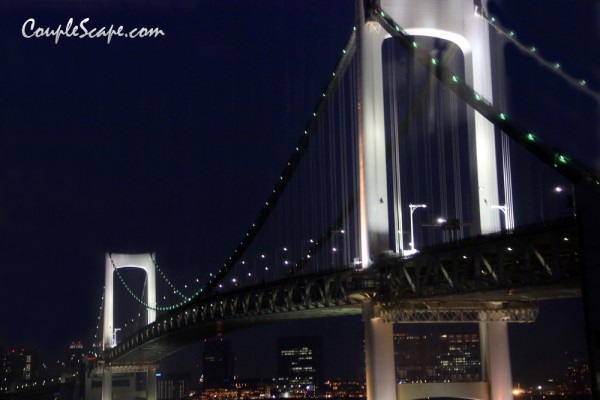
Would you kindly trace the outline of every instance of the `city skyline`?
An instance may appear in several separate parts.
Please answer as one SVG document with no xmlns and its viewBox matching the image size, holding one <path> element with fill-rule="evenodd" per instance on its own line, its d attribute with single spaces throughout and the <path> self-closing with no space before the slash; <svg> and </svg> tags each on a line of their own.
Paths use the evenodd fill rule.
<svg viewBox="0 0 600 400">
<path fill-rule="evenodd" d="M 191 346 L 185 351 L 166 358 L 156 373 L 169 381 L 187 374 L 192 389 L 228 389 L 238 381 L 253 380 L 269 382 L 282 388 L 281 373 L 278 366 L 282 339 L 292 344 L 309 338 L 311 344 L 317 338 L 321 340 L 323 336 L 297 336 L 298 322 L 291 322 L 285 335 L 292 334 L 296 336 L 274 336 L 273 332 L 261 336 L 262 340 L 258 344 L 254 341 L 254 355 L 252 360 L 239 358 L 238 354 L 245 355 L 244 330 L 237 334 L 229 334 Z M 431 381 L 480 381 L 479 371 L 473 376 L 474 361 L 479 361 L 478 324 L 395 324 L 395 351 L 397 357 L 409 354 L 421 359 L 414 363 L 396 363 L 398 381 L 404 383 Z M 525 389 L 541 386 L 555 390 L 568 382 L 567 371 L 573 371 L 573 365 L 584 363 L 587 356 L 580 352 L 564 352 L 559 348 L 552 351 L 537 345 L 538 350 L 525 355 L 529 362 L 526 366 L 518 353 L 523 350 L 511 349 L 511 356 L 521 368 L 513 369 L 513 386 Z M 80 342 L 74 341 L 66 347 L 60 363 L 54 363 L 37 355 L 36 349 L 3 349 L 0 353 L 0 366 L 6 356 L 25 361 L 24 355 L 33 355 L 34 363 L 26 370 L 22 369 L 30 378 L 17 379 L 17 382 L 39 382 L 47 377 L 54 377 L 62 373 L 79 371 L 81 363 L 85 362 L 87 349 Z M 358 334 L 354 343 L 356 350 L 349 349 L 344 353 L 331 358 L 332 340 L 326 336 L 322 346 L 323 367 L 321 381 L 347 381 L 364 382 L 364 359 L 362 337 Z M 344 318 L 343 329 L 357 325 L 356 317 Z M 456 376 L 428 375 L 438 373 L 434 371 L 459 371 Z M 474 354 L 460 353 L 454 346 L 462 346 L 463 342 Z M 5 387 L 15 376 L 0 373 L 0 377 L 11 378 L 3 383 Z M 323 331 L 314 328 L 303 332 L 309 335 Z M 223 380 L 222 371 L 230 377 Z M 532 368 L 536 369 L 539 374 L 531 373 Z M 426 351 L 419 357 L 419 351 Z M 231 359 L 223 364 L 225 358 Z M 211 345 L 209 353 L 207 345 Z"/>
<path fill-rule="evenodd" d="M 74 0 L 45 4 L 39 1 L 0 2 L 0 54 L 3 58 L 0 131 L 2 139 L 0 236 L 4 256 L 0 286 L 0 314 L 5 317 L 0 329 L 0 345 L 34 347 L 55 357 L 63 344 L 75 339 L 91 340 L 96 325 L 104 278 L 104 252 L 154 251 L 178 282 L 187 282 L 210 272 L 226 258 L 268 194 L 314 106 L 352 26 L 355 5 L 348 1 L 248 4 L 238 1 L 219 4 L 183 2 L 179 5 L 142 7 L 134 2 L 84 5 Z M 592 1 L 570 9 L 578 23 L 560 18 L 559 1 L 542 5 L 522 5 L 518 2 L 504 1 L 492 3 L 503 23 L 574 73 L 587 77 L 592 85 L 600 79 L 593 50 L 598 40 L 594 30 Z M 515 372 L 538 359 L 521 354 L 533 350 L 540 354 L 539 366 L 549 365 L 547 358 L 561 344 L 584 351 L 582 311 L 577 301 L 543 303 L 539 324 L 510 327 Z M 24 39 L 21 34 L 22 23 L 33 17 L 46 27 L 66 22 L 69 18 L 89 18 L 100 25 L 125 23 L 129 26 L 160 26 L 168 34 L 163 38 L 137 42 L 113 39 L 110 45 L 99 41 L 62 38 L 57 45 L 50 39 Z M 237 334 L 241 343 L 248 343 L 272 329 L 278 332 L 292 330 L 326 331 L 325 348 L 351 344 L 356 336 L 337 340 L 340 329 L 362 331 L 359 317 L 342 321 L 317 321 L 259 328 Z M 565 145 L 590 164 L 598 166 L 597 137 L 577 130 Z M 570 116 L 590 107 L 584 96 L 571 95 L 554 106 Z M 570 27 L 575 45 L 562 43 L 559 33 L 542 29 L 545 25 Z M 522 108 L 524 99 L 513 92 L 525 79 L 512 76 L 508 86 L 516 108 Z M 545 109 L 526 112 L 527 121 L 546 125 Z M 555 311 L 565 319 L 546 318 Z M 535 66 L 528 65 L 527 73 L 536 74 Z M 530 345 L 528 335 L 540 339 Z M 250 355 L 244 363 L 252 370 Z"/>
</svg>

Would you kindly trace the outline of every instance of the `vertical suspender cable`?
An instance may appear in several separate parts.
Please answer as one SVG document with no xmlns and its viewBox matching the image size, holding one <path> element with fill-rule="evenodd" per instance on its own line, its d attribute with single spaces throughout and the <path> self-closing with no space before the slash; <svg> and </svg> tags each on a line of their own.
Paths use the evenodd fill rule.
<svg viewBox="0 0 600 400">
<path fill-rule="evenodd" d="M 512 178 L 510 154 L 510 144 L 508 136 L 504 132 L 500 132 L 502 148 L 503 175 L 504 195 L 505 207 L 504 209 L 505 229 L 510 230 L 514 229 L 514 214 L 512 188 Z M 501 49 L 496 40 L 495 51 L 495 55 L 496 73 L 492 75 L 496 78 L 497 97 L 499 105 L 501 109 L 506 109 L 506 101 L 504 88 L 499 78 L 500 76 L 504 76 L 505 73 L 503 65 L 500 61 L 503 56 Z M 500 38 L 500 43 L 504 44 L 505 40 L 504 38 Z M 498 38 L 499 34 L 495 36 Z"/>
<path fill-rule="evenodd" d="M 435 123 L 436 133 L 437 155 L 439 181 L 440 211 L 442 216 L 449 218 L 448 211 L 447 197 L 446 164 L 444 130 L 444 99 L 443 97 L 444 93 L 440 86 L 436 84 L 437 88 L 434 99 L 436 106 L 436 119 Z M 444 231 L 444 235 L 446 240 L 448 239 L 449 231 Z"/>
<path fill-rule="evenodd" d="M 360 176 L 358 160 L 358 144 L 359 140 L 358 135 L 358 112 L 357 108 L 358 96 L 358 75 L 357 64 L 359 61 L 359 57 L 355 55 L 354 61 L 351 66 L 350 84 L 354 106 L 350 108 L 351 112 L 352 130 L 352 159 L 355 162 L 353 170 L 353 186 L 355 194 L 359 192 L 360 184 Z M 355 232 L 354 236 L 355 242 L 355 260 L 361 260 L 362 238 L 361 234 L 360 209 L 360 199 L 359 201 L 359 207 L 355 207 L 354 212 L 354 228 Z"/>
<path fill-rule="evenodd" d="M 390 112 L 391 138 L 392 170 L 394 227 L 395 249 L 397 253 L 402 253 L 404 249 L 402 225 L 402 209 L 401 186 L 400 151 L 400 145 L 398 115 L 397 84 L 397 77 L 396 72 L 398 69 L 395 58 L 392 51 L 393 47 L 387 47 L 391 50 L 389 52 L 388 63 L 389 67 L 388 72 L 388 87 L 390 95 Z"/>
<path fill-rule="evenodd" d="M 458 130 L 457 105 L 458 99 L 453 95 L 450 104 L 451 134 L 453 158 L 454 188 L 454 194 L 455 212 L 456 216 L 461 222 L 458 232 L 458 239 L 462 239 L 464 236 L 464 229 L 463 225 L 464 219 L 462 201 L 462 186 L 460 157 L 459 134 Z"/>
</svg>

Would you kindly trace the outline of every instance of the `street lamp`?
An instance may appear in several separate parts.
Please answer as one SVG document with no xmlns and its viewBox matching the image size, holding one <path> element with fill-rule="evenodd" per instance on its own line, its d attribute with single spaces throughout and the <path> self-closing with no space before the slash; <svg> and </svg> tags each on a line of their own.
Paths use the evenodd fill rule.
<svg viewBox="0 0 600 400">
<path fill-rule="evenodd" d="M 413 219 L 413 215 L 416 209 L 421 208 L 425 208 L 428 206 L 425 204 L 409 204 L 410 214 L 411 237 L 411 241 L 410 243 L 411 249 L 409 254 L 413 254 L 416 253 L 415 244 L 414 230 Z"/>
<path fill-rule="evenodd" d="M 510 230 L 514 229 L 514 224 L 510 223 L 508 217 L 508 207 L 505 205 L 491 205 L 491 208 L 500 210 L 503 214 L 504 216 L 505 228 L 506 230 Z"/>
<path fill-rule="evenodd" d="M 574 208 L 573 194 L 573 190 L 570 190 L 561 186 L 555 186 L 553 190 L 555 193 L 559 194 L 564 193 L 564 195 L 566 199 L 566 205 L 568 209 L 573 210 Z"/>
<path fill-rule="evenodd" d="M 116 328 L 112 330 L 114 331 L 113 332 L 111 340 L 111 348 L 112 348 L 116 347 L 117 343 L 117 332 L 122 330 L 120 329 L 122 328 Z"/>
</svg>

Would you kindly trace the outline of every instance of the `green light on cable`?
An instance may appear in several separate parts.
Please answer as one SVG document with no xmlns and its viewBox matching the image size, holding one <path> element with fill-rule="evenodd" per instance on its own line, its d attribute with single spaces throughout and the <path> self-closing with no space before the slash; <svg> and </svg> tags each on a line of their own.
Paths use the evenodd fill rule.
<svg viewBox="0 0 600 400">
<path fill-rule="evenodd" d="M 568 158 L 563 155 L 558 155 L 558 157 L 557 158 L 560 163 L 565 164 L 568 162 Z"/>
<path fill-rule="evenodd" d="M 504 121 L 508 120 L 507 119 L 507 118 L 506 114 L 502 113 L 500 113 L 499 116 L 500 119 Z"/>
<path fill-rule="evenodd" d="M 528 139 L 526 140 L 532 141 L 532 142 L 536 140 L 535 134 L 534 136 L 532 133 L 528 133 L 526 137 Z"/>
</svg>

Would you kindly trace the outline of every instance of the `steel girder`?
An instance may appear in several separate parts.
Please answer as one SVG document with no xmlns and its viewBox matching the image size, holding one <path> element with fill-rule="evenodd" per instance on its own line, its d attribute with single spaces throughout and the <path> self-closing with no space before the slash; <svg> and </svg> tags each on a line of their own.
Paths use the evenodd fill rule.
<svg viewBox="0 0 600 400">
<path fill-rule="evenodd" d="M 378 290 L 379 300 L 390 304 L 408 299 L 440 298 L 471 295 L 489 298 L 489 292 L 498 300 L 514 300 L 523 294 L 523 299 L 533 298 L 538 299 L 578 295 L 580 272 L 575 221 L 569 219 L 539 226 L 532 229 L 483 236 L 427 249 L 415 256 L 403 257 L 388 255 L 381 257 L 377 265 L 379 286 Z M 556 287 L 564 289 L 564 294 L 557 294 Z"/>
<path fill-rule="evenodd" d="M 575 221 L 570 219 L 518 230 L 483 236 L 426 249 L 410 257 L 403 257 L 393 254 L 383 254 L 375 260 L 371 268 L 358 271 L 353 269 L 331 270 L 309 275 L 287 278 L 205 298 L 198 299 L 187 307 L 159 316 L 157 321 L 139 330 L 105 353 L 103 357 L 106 362 L 148 362 L 155 361 L 190 343 L 228 329 L 232 329 L 279 320 L 359 313 L 363 299 L 368 298 L 382 307 L 381 317 L 389 321 L 444 322 L 461 320 L 473 322 L 483 320 L 526 321 L 534 319 L 536 314 L 535 301 L 548 298 L 579 296 L 579 266 Z M 509 309 L 489 310 L 489 304 L 495 303 L 505 304 L 514 303 Z M 423 305 L 429 307 L 440 302 L 445 305 L 435 310 L 419 307 Z M 457 306 L 458 301 L 469 305 Z"/>
</svg>

